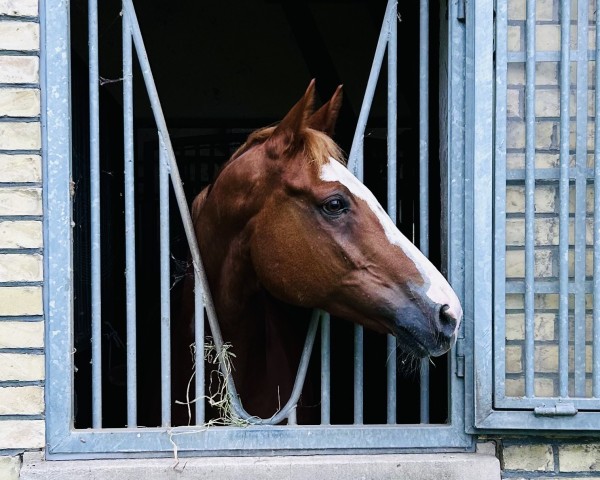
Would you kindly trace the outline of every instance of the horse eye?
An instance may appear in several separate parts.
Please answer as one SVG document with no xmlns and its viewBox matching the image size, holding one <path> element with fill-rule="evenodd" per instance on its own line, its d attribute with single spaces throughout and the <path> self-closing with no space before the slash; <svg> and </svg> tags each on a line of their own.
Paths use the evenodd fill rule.
<svg viewBox="0 0 600 480">
<path fill-rule="evenodd" d="M 338 216 L 343 213 L 346 209 L 344 201 L 340 198 L 331 198 L 325 202 L 322 206 L 323 211 L 327 214 L 331 216 Z"/>
</svg>

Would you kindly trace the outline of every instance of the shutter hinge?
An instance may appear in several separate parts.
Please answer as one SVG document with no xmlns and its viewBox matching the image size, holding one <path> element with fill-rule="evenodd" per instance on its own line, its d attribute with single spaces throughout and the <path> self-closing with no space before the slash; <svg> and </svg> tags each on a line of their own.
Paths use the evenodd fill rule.
<svg viewBox="0 0 600 480">
<path fill-rule="evenodd" d="M 455 348 L 456 366 L 456 375 L 460 378 L 464 378 L 465 374 L 465 366 L 464 343 L 464 338 L 458 338 L 456 342 Z"/>
<path fill-rule="evenodd" d="M 535 416 L 545 416 L 549 417 L 558 416 L 572 416 L 577 415 L 578 411 L 574 404 L 570 403 L 558 403 L 552 406 L 541 405 L 541 406 L 535 407 L 534 412 Z"/>
<path fill-rule="evenodd" d="M 466 1 L 468 0 L 457 0 L 457 20 L 461 22 L 465 22 L 466 16 Z"/>
</svg>

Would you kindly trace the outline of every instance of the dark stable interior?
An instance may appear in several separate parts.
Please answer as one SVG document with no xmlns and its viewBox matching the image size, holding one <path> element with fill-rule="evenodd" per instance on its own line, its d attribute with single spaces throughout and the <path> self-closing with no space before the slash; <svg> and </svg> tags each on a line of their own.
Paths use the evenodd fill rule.
<svg viewBox="0 0 600 480">
<path fill-rule="evenodd" d="M 380 0 L 293 0 L 237 0 L 226 2 L 171 2 L 167 9 L 162 1 L 136 2 L 137 13 L 189 202 L 211 180 L 218 169 L 252 130 L 279 121 L 303 93 L 313 77 L 320 102 L 328 100 L 338 84 L 344 84 L 344 102 L 334 137 L 345 152 L 349 152 L 387 2 Z M 120 1 L 104 0 L 100 4 L 99 20 L 101 149 L 102 315 L 103 427 L 126 426 L 125 301 L 125 246 L 123 167 L 121 33 Z M 134 61 L 135 175 L 137 272 L 138 426 L 160 425 L 160 374 L 157 133 L 139 68 Z M 75 427 L 90 428 L 91 424 L 90 271 L 87 1 L 71 1 L 73 144 L 75 297 Z M 398 225 L 409 239 L 418 234 L 419 2 L 400 2 L 398 33 Z M 432 9 L 430 16 L 430 259 L 440 265 L 441 212 L 439 118 L 439 25 L 446 15 Z M 331 421 L 335 424 L 351 424 L 353 416 L 353 325 L 333 318 L 331 350 Z M 365 144 L 365 182 L 386 207 L 386 64 L 385 60 L 369 120 Z M 365 331 L 364 415 L 366 424 L 386 423 L 386 337 Z M 403 362 L 399 358 L 397 423 L 419 424 L 419 374 L 416 362 Z M 173 304 L 188 267 L 188 249 L 173 198 L 171 202 L 172 300 Z M 431 364 L 431 423 L 446 423 L 448 414 L 448 374 L 447 355 Z M 311 374 L 319 385 L 319 340 L 314 347 Z M 172 345 L 172 349 L 189 349 L 189 345 Z"/>
</svg>

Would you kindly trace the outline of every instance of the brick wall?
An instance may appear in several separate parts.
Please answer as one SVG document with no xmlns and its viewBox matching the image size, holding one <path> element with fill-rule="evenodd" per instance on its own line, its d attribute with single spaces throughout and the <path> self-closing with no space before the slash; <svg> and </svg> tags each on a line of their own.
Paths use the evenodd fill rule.
<svg viewBox="0 0 600 480">
<path fill-rule="evenodd" d="M 37 0 L 0 0 L 0 479 L 18 478 L 20 459 L 13 454 L 24 449 L 38 449 L 44 446 L 43 395 L 44 367 L 44 329 L 42 303 L 42 234 L 40 94 L 39 83 L 39 28 Z"/>
<path fill-rule="evenodd" d="M 555 479 L 572 480 L 576 478 L 585 478 L 591 480 L 600 480 L 600 443 L 579 443 L 542 440 L 538 442 L 532 442 L 520 440 L 505 440 L 500 451 L 500 455 L 503 472 L 503 478 L 512 478 L 522 480 L 537 479 L 544 480 Z"/>
</svg>

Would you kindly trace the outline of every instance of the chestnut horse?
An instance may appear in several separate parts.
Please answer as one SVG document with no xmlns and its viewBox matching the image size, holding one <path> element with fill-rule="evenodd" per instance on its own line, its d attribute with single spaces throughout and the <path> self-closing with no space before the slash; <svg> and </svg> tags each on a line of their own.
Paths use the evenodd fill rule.
<svg viewBox="0 0 600 480">
<path fill-rule="evenodd" d="M 318 308 L 381 333 L 391 333 L 397 337 L 401 349 L 417 357 L 442 355 L 454 344 L 462 315 L 460 302 L 449 284 L 428 260 L 396 227 L 374 196 L 346 167 L 340 149 L 331 138 L 341 104 L 341 86 L 324 106 L 313 114 L 314 80 L 304 95 L 276 127 L 268 127 L 254 132 L 224 166 L 213 183 L 199 194 L 193 202 L 192 219 L 224 340 L 230 343 L 235 354 L 233 375 L 242 404 L 249 413 L 264 418 L 272 416 L 289 398 L 297 370 L 311 308 Z M 302 407 L 298 411 L 298 420 L 302 422 Z"/>
</svg>

